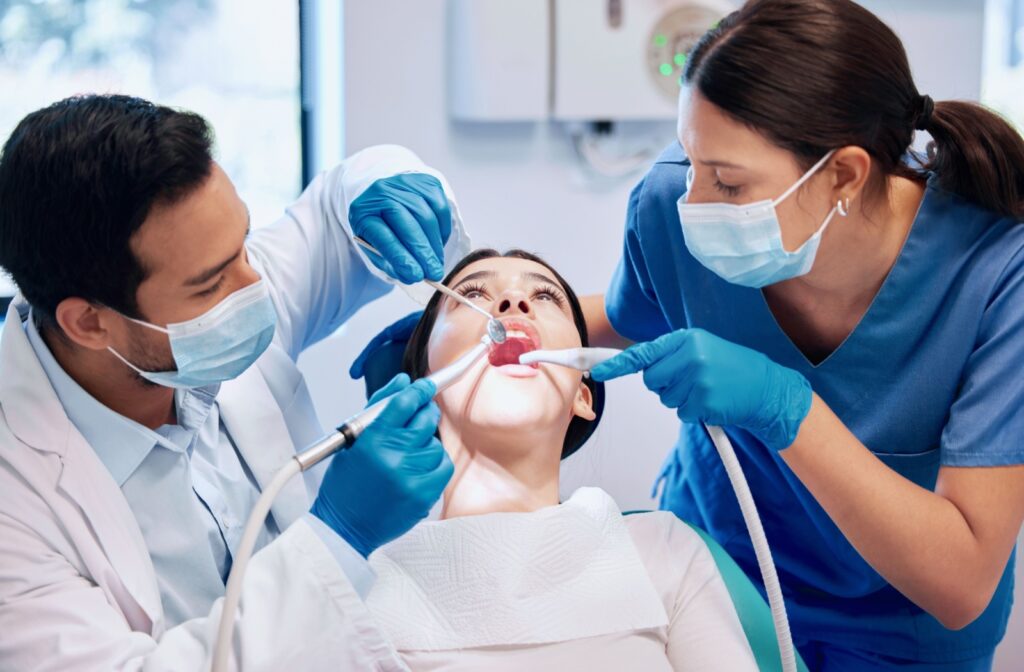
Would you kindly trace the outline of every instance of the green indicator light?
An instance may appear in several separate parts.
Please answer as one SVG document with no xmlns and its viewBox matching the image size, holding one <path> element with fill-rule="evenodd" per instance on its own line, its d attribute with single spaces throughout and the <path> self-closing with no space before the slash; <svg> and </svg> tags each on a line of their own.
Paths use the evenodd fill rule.
<svg viewBox="0 0 1024 672">
<path fill-rule="evenodd" d="M 654 36 L 653 40 L 653 44 L 657 47 L 664 47 L 667 43 L 667 36 L 660 34 Z"/>
<path fill-rule="evenodd" d="M 681 53 L 677 53 L 674 57 L 674 61 L 676 65 L 681 67 L 685 65 L 687 57 L 686 54 Z"/>
<path fill-rule="evenodd" d="M 671 76 L 674 70 L 672 65 L 668 63 L 662 63 L 659 68 L 660 73 L 665 76 Z"/>
</svg>

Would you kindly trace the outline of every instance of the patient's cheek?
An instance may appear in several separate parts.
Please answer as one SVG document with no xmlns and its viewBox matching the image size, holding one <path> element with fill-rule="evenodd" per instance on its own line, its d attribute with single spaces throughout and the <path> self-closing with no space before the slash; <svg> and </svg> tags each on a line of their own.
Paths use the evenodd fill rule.
<svg viewBox="0 0 1024 672">
<path fill-rule="evenodd" d="M 429 370 L 433 372 L 451 363 L 467 349 L 467 345 L 475 339 L 469 338 L 466 328 L 460 328 L 458 324 L 450 320 L 438 320 L 432 332 L 427 348 Z"/>
</svg>

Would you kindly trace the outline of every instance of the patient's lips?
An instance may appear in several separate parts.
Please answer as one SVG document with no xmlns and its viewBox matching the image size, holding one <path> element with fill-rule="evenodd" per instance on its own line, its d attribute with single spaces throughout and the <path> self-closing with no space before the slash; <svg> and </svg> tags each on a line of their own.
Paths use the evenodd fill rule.
<svg viewBox="0 0 1024 672">
<path fill-rule="evenodd" d="M 489 361 L 492 367 L 497 367 L 503 374 L 515 377 L 531 377 L 538 374 L 538 365 L 523 365 L 518 363 L 520 355 L 540 348 L 540 342 L 539 335 L 535 327 L 526 320 L 513 318 L 502 320 L 507 336 L 506 341 L 501 344 L 493 344 L 489 353 Z"/>
</svg>

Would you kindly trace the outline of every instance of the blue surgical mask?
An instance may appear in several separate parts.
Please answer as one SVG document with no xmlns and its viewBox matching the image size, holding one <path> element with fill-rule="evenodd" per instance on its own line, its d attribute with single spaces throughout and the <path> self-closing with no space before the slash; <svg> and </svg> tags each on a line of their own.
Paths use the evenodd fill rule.
<svg viewBox="0 0 1024 672">
<path fill-rule="evenodd" d="M 807 274 L 812 268 L 822 235 L 836 212 L 836 206 L 832 208 L 824 221 L 814 234 L 795 251 L 789 252 L 783 247 L 781 231 L 776 208 L 824 165 L 834 152 L 834 149 L 824 156 L 779 198 L 742 205 L 723 203 L 687 204 L 685 195 L 676 203 L 686 246 L 692 255 L 702 264 L 730 283 L 758 288 Z M 692 165 L 687 173 L 687 194 L 693 179 Z"/>
<path fill-rule="evenodd" d="M 166 387 L 187 389 L 207 386 L 236 378 L 255 362 L 269 345 L 274 335 L 276 315 L 267 287 L 262 279 L 233 293 L 204 314 L 186 322 L 169 324 L 165 327 L 126 317 L 133 322 L 167 334 L 177 370 L 156 372 L 142 371 L 110 347 L 110 352 L 145 379 Z"/>
</svg>

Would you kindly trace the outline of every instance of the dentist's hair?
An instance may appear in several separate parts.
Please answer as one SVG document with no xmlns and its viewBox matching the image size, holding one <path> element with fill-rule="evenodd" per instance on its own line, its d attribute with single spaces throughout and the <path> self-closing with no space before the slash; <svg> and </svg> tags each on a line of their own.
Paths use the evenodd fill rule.
<svg viewBox="0 0 1024 672">
<path fill-rule="evenodd" d="M 558 272 L 542 259 L 533 254 L 516 248 L 503 253 L 493 249 L 477 249 L 462 258 L 442 282 L 447 286 L 465 268 L 479 261 L 494 258 L 513 258 L 531 261 L 546 268 L 564 291 L 583 347 L 588 347 L 589 341 L 585 318 L 579 299 L 571 287 Z M 403 369 L 414 381 L 429 374 L 427 346 L 444 296 L 437 291 L 426 306 L 421 318 L 410 337 L 403 357 Z M 592 393 L 594 411 L 597 416 L 593 422 L 576 416 L 571 420 L 563 444 L 561 458 L 565 459 L 581 447 L 593 432 L 599 422 L 603 411 L 604 397 L 603 383 L 596 383 L 588 376 L 582 380 Z"/>
<path fill-rule="evenodd" d="M 56 328 L 55 311 L 64 298 L 77 297 L 110 307 L 128 316 L 139 318 L 135 292 L 148 273 L 131 249 L 130 241 L 154 206 L 174 203 L 190 194 L 207 180 L 212 170 L 213 131 L 201 116 L 124 95 L 86 95 L 63 100 L 25 116 L 8 138 L 0 156 L 0 265 L 10 273 L 43 326 Z"/>
<path fill-rule="evenodd" d="M 795 155 L 806 170 L 829 150 L 854 144 L 870 153 L 875 168 L 869 188 L 876 193 L 885 193 L 885 177 L 892 175 L 920 178 L 933 171 L 940 187 L 995 212 L 1018 219 L 1024 218 L 1024 139 L 1001 117 L 981 105 L 962 101 L 935 101 L 919 92 L 913 80 L 904 47 L 894 32 L 872 13 L 850 0 L 751 0 L 706 33 L 690 53 L 683 76 L 683 85 L 695 87 L 706 100 Z M 934 141 L 916 169 L 906 164 L 915 129 L 929 132 Z"/>
</svg>

